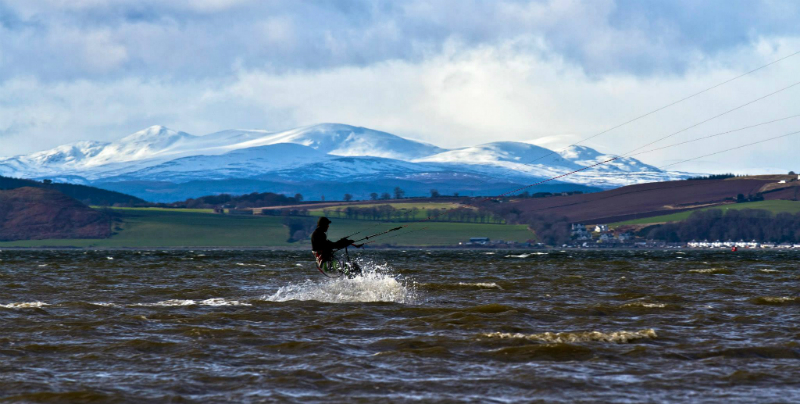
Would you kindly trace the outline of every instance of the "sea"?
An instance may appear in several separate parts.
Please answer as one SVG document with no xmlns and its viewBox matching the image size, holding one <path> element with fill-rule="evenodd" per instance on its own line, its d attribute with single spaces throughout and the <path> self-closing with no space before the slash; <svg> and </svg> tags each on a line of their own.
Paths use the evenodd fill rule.
<svg viewBox="0 0 800 404">
<path fill-rule="evenodd" d="M 199 250 L 0 250 L 0 402 L 136 403 L 596 403 L 800 403 L 800 251 L 724 251 L 646 250 L 624 251 L 538 250 L 367 250 L 354 255 L 366 273 L 353 279 L 327 278 L 317 271 L 309 251 Z"/>
</svg>

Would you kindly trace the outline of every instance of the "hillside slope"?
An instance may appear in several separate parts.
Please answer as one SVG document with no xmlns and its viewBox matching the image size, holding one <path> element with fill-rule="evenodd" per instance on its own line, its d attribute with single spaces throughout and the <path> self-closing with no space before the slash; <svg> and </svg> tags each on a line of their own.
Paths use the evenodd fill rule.
<svg viewBox="0 0 800 404">
<path fill-rule="evenodd" d="M 58 191 L 40 188 L 25 187 L 12 190 L 0 191 L 0 241 L 23 240 L 93 238 L 106 238 L 111 236 L 110 218 L 101 212 L 97 211 Z"/>
<path fill-rule="evenodd" d="M 738 194 L 747 196 L 762 193 L 765 200 L 791 199 L 795 194 L 798 182 L 787 184 L 782 188 L 771 187 L 778 182 L 770 176 L 754 176 L 745 178 L 733 178 L 721 180 L 703 180 L 673 181 L 633 185 L 596 193 L 547 198 L 521 199 L 501 204 L 490 202 L 484 203 L 485 207 L 502 215 L 515 209 L 524 213 L 566 216 L 571 222 L 594 223 L 608 223 L 669 214 L 702 207 L 724 205 L 735 201 Z"/>
<path fill-rule="evenodd" d="M 146 203 L 145 200 L 119 192 L 83 185 L 63 183 L 59 183 L 45 184 L 41 182 L 27 179 L 23 179 L 4 177 L 0 176 L 0 190 L 6 190 L 27 187 L 50 189 L 58 191 L 80 201 L 85 204 L 89 205 L 110 206 L 116 204 L 137 204 Z"/>
</svg>

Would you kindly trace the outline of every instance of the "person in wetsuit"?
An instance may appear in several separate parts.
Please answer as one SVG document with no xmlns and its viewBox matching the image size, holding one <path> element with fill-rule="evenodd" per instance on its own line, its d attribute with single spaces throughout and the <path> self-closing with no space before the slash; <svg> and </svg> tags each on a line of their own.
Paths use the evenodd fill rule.
<svg viewBox="0 0 800 404">
<path fill-rule="evenodd" d="M 339 263 L 335 260 L 333 255 L 334 251 L 344 248 L 353 244 L 352 240 L 345 238 L 332 242 L 327 239 L 327 232 L 331 222 L 328 218 L 323 216 L 318 219 L 317 226 L 311 236 L 312 252 L 314 255 L 319 269 L 324 273 L 326 273 L 332 270 L 337 270 L 341 272 L 346 272 L 346 268 L 339 268 Z"/>
</svg>

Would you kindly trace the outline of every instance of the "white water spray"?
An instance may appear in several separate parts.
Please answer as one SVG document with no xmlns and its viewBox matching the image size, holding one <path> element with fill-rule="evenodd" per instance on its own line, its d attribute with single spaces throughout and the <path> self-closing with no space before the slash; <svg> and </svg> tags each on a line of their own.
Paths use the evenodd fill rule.
<svg viewBox="0 0 800 404">
<path fill-rule="evenodd" d="M 295 300 L 305 301 L 312 300 L 329 303 L 372 302 L 391 302 L 407 304 L 413 304 L 419 301 L 414 281 L 407 279 L 399 279 L 386 264 L 376 264 L 372 262 L 359 259 L 358 263 L 364 274 L 351 279 L 345 277 L 337 278 L 319 278 L 298 283 L 291 283 L 278 289 L 274 294 L 262 296 L 262 300 L 280 302 Z"/>
</svg>

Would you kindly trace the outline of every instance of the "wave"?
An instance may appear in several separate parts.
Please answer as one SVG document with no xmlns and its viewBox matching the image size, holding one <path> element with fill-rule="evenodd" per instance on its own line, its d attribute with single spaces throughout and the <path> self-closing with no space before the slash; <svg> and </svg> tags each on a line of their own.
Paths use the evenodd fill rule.
<svg viewBox="0 0 800 404">
<path fill-rule="evenodd" d="M 771 269 L 759 269 L 760 272 L 771 273 L 776 273 L 780 272 L 779 270 Z"/>
<path fill-rule="evenodd" d="M 517 255 L 506 255 L 505 258 L 527 258 L 536 255 L 548 255 L 548 253 L 540 252 L 535 252 L 531 253 L 525 253 Z"/>
<path fill-rule="evenodd" d="M 483 288 L 487 288 L 491 289 L 491 288 L 503 290 L 501 286 L 494 282 L 488 283 L 484 282 L 470 283 L 459 282 L 457 285 L 461 286 L 472 287 Z"/>
<path fill-rule="evenodd" d="M 494 282 L 460 282 L 456 283 L 422 283 L 417 285 L 424 289 L 434 291 L 448 291 L 453 290 L 476 289 L 490 289 L 505 290 L 502 286 Z"/>
<path fill-rule="evenodd" d="M 772 359 L 800 359 L 800 352 L 794 346 L 751 346 L 747 347 L 740 347 L 694 353 L 689 353 L 687 356 L 692 358 L 703 359 L 707 358 L 718 357 L 742 359 L 746 359 L 750 358 L 760 360 L 767 358 Z"/>
<path fill-rule="evenodd" d="M 141 303 L 133 304 L 133 306 L 148 307 L 166 307 L 189 306 L 199 305 L 202 306 L 251 306 L 251 304 L 234 300 L 229 300 L 222 298 L 212 298 L 203 300 L 179 299 L 174 299 L 153 303 Z"/>
<path fill-rule="evenodd" d="M 359 262 L 364 274 L 351 279 L 344 278 L 309 280 L 298 284 L 291 283 L 278 289 L 275 293 L 269 296 L 265 295 L 260 299 L 273 302 L 283 302 L 295 300 L 302 301 L 316 301 L 330 303 L 372 302 L 390 302 L 412 304 L 418 300 L 415 283 L 408 281 L 399 281 L 392 275 L 384 272 L 388 268 L 368 263 Z"/>
<path fill-rule="evenodd" d="M 118 305 L 113 303 L 107 302 L 89 302 L 90 306 L 91 305 L 106 307 L 117 307 Z"/>
<path fill-rule="evenodd" d="M 786 296 L 778 297 L 762 296 L 760 297 L 753 298 L 749 300 L 754 304 L 763 305 L 781 305 L 800 304 L 800 297 L 794 297 Z"/>
<path fill-rule="evenodd" d="M 555 344 L 515 346 L 502 348 L 484 353 L 483 356 L 495 360 L 515 362 L 546 361 L 569 361 L 590 360 L 594 355 L 591 349 L 587 347 L 561 343 Z"/>
<path fill-rule="evenodd" d="M 12 309 L 29 308 L 40 308 L 45 306 L 49 306 L 49 304 L 43 302 L 38 301 L 34 302 L 25 302 L 4 304 L 0 304 L 0 307 Z"/>
<path fill-rule="evenodd" d="M 732 274 L 733 272 L 732 270 L 724 268 L 708 268 L 704 269 L 697 269 L 689 270 L 688 272 L 696 273 L 711 274 Z"/>
<path fill-rule="evenodd" d="M 667 307 L 667 305 L 663 303 L 656 303 L 636 302 L 631 302 L 633 303 L 628 303 L 621 306 L 624 307 L 631 307 L 652 308 L 663 308 Z"/>
<path fill-rule="evenodd" d="M 629 342 L 641 339 L 654 339 L 658 337 L 656 333 L 652 328 L 638 331 L 618 331 L 609 333 L 605 333 L 597 331 L 579 332 L 564 332 L 556 333 L 548 332 L 537 334 L 505 333 L 498 332 L 481 334 L 482 337 L 490 338 L 511 339 L 521 339 L 545 342 L 548 343 L 566 343 L 591 342 L 629 343 Z"/>
</svg>

